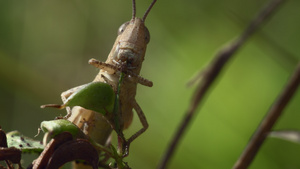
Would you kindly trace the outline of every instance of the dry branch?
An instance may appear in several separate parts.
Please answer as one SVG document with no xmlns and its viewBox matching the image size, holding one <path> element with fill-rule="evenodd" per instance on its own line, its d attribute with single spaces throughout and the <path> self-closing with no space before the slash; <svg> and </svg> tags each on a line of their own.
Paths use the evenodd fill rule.
<svg viewBox="0 0 300 169">
<path fill-rule="evenodd" d="M 242 154 L 235 164 L 233 168 L 236 169 L 243 169 L 248 167 L 254 158 L 265 139 L 275 123 L 282 113 L 283 110 L 287 105 L 296 91 L 300 83 L 300 61 L 290 80 L 287 85 L 284 89 L 282 93 L 275 102 L 269 111 L 267 115 L 263 120 L 257 129 L 255 133 Z"/>
</svg>

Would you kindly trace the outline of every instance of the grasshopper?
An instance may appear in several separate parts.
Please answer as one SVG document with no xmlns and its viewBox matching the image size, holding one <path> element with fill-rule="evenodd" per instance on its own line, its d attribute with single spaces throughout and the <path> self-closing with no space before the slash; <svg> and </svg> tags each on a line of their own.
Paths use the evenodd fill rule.
<svg viewBox="0 0 300 169">
<path fill-rule="evenodd" d="M 93 81 L 94 82 L 99 82 L 108 83 L 119 96 L 118 122 L 120 133 L 125 129 L 129 127 L 133 118 L 133 109 L 135 110 L 141 122 L 143 127 L 139 130 L 126 141 L 126 148 L 128 151 L 130 143 L 144 132 L 148 127 L 148 123 L 142 110 L 135 99 L 137 83 L 150 87 L 154 84 L 150 81 L 139 76 L 146 50 L 147 45 L 150 39 L 150 35 L 148 30 L 144 23 L 148 14 L 157 0 L 153 0 L 152 2 L 142 18 L 137 18 L 136 15 L 135 0 L 132 0 L 133 6 L 132 19 L 129 21 L 122 24 L 118 30 L 118 35 L 111 51 L 108 56 L 107 60 L 103 62 L 92 59 L 89 60 L 89 64 L 101 69 L 100 71 Z M 76 106 L 71 109 L 67 107 L 68 114 L 65 118 L 77 125 L 80 128 L 91 138 L 100 144 L 105 145 L 108 141 L 113 128 L 116 129 L 114 122 L 116 117 L 112 115 L 105 115 Z M 61 97 L 64 103 L 65 103 L 68 97 L 84 86 L 84 85 L 76 87 L 62 93 Z M 119 80 L 121 73 L 122 75 L 122 81 Z M 46 105 L 42 107 L 52 107 Z M 119 132 L 116 130 L 118 134 L 119 136 Z"/>
</svg>

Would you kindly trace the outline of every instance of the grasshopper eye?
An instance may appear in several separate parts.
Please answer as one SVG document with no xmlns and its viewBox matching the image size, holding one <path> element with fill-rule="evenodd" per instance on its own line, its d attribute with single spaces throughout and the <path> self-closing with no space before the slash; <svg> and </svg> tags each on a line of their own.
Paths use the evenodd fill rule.
<svg viewBox="0 0 300 169">
<path fill-rule="evenodd" d="M 130 22 L 126 22 L 120 26 L 118 30 L 118 35 L 122 34 L 129 23 Z"/>
<path fill-rule="evenodd" d="M 148 29 L 147 28 L 146 26 L 145 29 L 145 40 L 146 44 L 148 44 L 150 40 L 150 34 Z"/>
</svg>

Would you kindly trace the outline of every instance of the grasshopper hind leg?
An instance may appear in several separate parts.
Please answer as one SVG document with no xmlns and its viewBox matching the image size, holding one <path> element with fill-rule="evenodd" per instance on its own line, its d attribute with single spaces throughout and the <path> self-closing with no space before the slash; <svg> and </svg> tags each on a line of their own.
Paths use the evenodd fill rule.
<svg viewBox="0 0 300 169">
<path fill-rule="evenodd" d="M 84 85 L 78 86 L 70 89 L 62 93 L 61 94 L 61 98 L 64 104 L 65 102 L 66 104 L 67 99 L 74 93 L 77 92 L 77 91 L 85 86 L 86 86 L 86 84 Z M 66 119 L 68 118 L 72 115 L 72 111 L 70 107 L 66 107 L 67 115 L 63 117 Z"/>
<path fill-rule="evenodd" d="M 68 97 L 73 94 L 74 91 L 71 91 L 71 89 L 67 91 L 66 91 L 61 94 L 61 98 L 63 102 L 64 103 L 65 103 Z M 71 108 L 70 107 L 66 107 L 67 115 L 63 117 L 66 119 L 69 118 L 72 114 Z"/>
</svg>

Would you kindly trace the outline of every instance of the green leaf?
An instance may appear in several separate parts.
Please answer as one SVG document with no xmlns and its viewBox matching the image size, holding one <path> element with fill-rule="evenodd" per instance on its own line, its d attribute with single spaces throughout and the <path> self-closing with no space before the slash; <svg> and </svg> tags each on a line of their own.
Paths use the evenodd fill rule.
<svg viewBox="0 0 300 169">
<path fill-rule="evenodd" d="M 12 131 L 6 134 L 8 145 L 8 147 L 14 147 L 18 148 L 22 150 L 22 152 L 31 153 L 40 153 L 43 151 L 44 147 L 41 141 L 35 140 L 28 137 L 23 136 L 20 132 L 16 131 Z"/>
<path fill-rule="evenodd" d="M 83 133 L 76 125 L 69 121 L 64 119 L 56 119 L 58 120 L 44 121 L 41 123 L 41 127 L 42 131 L 46 133 L 50 133 L 51 136 L 50 137 L 52 138 L 61 133 L 66 131 L 70 133 L 71 133 L 74 138 L 81 137 L 79 138 L 85 137 Z"/>
<path fill-rule="evenodd" d="M 80 106 L 86 109 L 92 110 L 96 112 L 100 113 L 104 115 L 108 112 L 113 112 L 114 105 L 115 99 L 115 94 L 111 86 L 108 84 L 101 82 L 91 82 L 93 83 L 89 83 L 82 86 L 76 91 L 71 95 L 70 95 L 66 101 L 63 105 L 52 104 L 42 105 L 41 108 L 50 107 L 52 107 L 62 109 L 69 106 L 71 107 L 74 106 Z"/>
<path fill-rule="evenodd" d="M 83 87 L 82 89 L 72 94 L 67 100 L 65 104 L 65 106 L 80 106 L 86 109 L 92 110 L 100 113 L 105 115 L 107 112 L 105 111 L 112 112 L 113 110 L 115 95 L 115 94 L 111 86 L 108 84 L 100 82 L 92 82 Z"/>
</svg>

